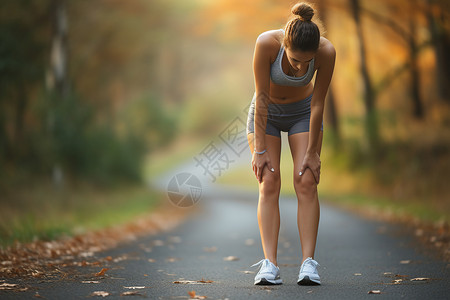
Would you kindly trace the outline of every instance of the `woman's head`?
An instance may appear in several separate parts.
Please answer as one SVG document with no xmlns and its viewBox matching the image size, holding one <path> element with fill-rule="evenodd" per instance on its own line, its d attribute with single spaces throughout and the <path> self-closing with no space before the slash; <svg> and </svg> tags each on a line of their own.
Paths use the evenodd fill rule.
<svg viewBox="0 0 450 300">
<path fill-rule="evenodd" d="M 320 38 L 320 30 L 316 23 L 311 20 L 314 15 L 314 9 L 309 4 L 302 2 L 294 5 L 291 10 L 292 15 L 285 28 L 284 46 L 292 51 L 313 52 L 318 50 Z"/>
</svg>

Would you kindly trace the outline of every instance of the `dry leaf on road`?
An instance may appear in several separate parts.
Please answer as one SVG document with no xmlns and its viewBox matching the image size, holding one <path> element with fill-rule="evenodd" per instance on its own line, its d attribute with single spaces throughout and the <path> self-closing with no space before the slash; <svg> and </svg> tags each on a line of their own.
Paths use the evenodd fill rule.
<svg viewBox="0 0 450 300">
<path fill-rule="evenodd" d="M 226 256 L 228 257 L 224 257 L 223 260 L 228 261 L 235 261 L 239 260 L 239 258 L 235 256 Z"/>
<path fill-rule="evenodd" d="M 431 279 L 429 278 L 412 278 L 411 281 L 425 281 Z"/>
<path fill-rule="evenodd" d="M 203 247 L 203 251 L 208 252 L 216 252 L 218 248 L 215 246 L 211 246 L 213 247 Z"/>
<path fill-rule="evenodd" d="M 402 260 L 401 259 L 400 264 L 408 264 L 412 261 L 410 260 Z"/>
<path fill-rule="evenodd" d="M 97 276 L 104 276 L 106 271 L 110 269 L 108 268 L 101 268 L 103 269 L 94 275 Z"/>
<path fill-rule="evenodd" d="M 90 296 L 98 296 L 105 297 L 110 295 L 110 293 L 105 291 L 95 291 L 91 293 Z"/>
<path fill-rule="evenodd" d="M 204 296 L 196 295 L 196 292 L 194 291 L 188 291 L 188 293 L 190 297 L 190 299 L 205 299 L 208 297 Z"/>
<path fill-rule="evenodd" d="M 379 290 L 372 290 L 367 293 L 369 294 L 381 294 L 381 291 Z"/>
<path fill-rule="evenodd" d="M 145 296 L 145 295 L 137 291 L 125 291 L 127 292 L 123 292 L 119 295 L 122 296 Z"/>
<path fill-rule="evenodd" d="M 190 280 L 181 280 L 175 281 L 172 283 L 179 284 L 205 284 L 214 282 L 211 280 L 204 280 L 202 277 L 202 280 L 194 280 L 196 281 Z"/>
</svg>

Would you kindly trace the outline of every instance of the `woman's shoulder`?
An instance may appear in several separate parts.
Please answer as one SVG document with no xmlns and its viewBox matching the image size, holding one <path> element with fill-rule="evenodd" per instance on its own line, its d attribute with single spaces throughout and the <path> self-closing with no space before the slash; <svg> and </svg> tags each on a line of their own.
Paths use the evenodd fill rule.
<svg viewBox="0 0 450 300">
<path fill-rule="evenodd" d="M 319 48 L 317 53 L 317 57 L 316 61 L 319 65 L 323 63 L 334 63 L 335 58 L 336 54 L 336 51 L 333 44 L 327 39 L 325 37 L 321 37 L 320 39 Z"/>
<path fill-rule="evenodd" d="M 257 39 L 256 42 L 256 47 L 260 48 L 263 50 L 268 52 L 269 54 L 273 54 L 277 55 L 281 45 L 284 36 L 284 32 L 282 30 L 278 29 L 279 30 L 272 30 L 266 31 L 260 34 Z"/>
<path fill-rule="evenodd" d="M 324 37 L 321 37 L 320 40 L 319 44 L 318 55 L 322 57 L 330 57 L 335 56 L 336 52 L 334 46 L 329 40 Z"/>
</svg>

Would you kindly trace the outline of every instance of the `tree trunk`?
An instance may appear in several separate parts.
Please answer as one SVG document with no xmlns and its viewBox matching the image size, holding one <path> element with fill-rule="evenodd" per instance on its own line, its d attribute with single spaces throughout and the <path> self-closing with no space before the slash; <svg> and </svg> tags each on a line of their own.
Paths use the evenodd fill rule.
<svg viewBox="0 0 450 300">
<path fill-rule="evenodd" d="M 333 89 L 332 83 L 330 83 L 328 94 L 326 101 L 325 112 L 325 116 L 330 126 L 334 136 L 335 146 L 339 145 L 340 139 L 340 134 L 338 116 L 336 109 L 335 99 L 335 95 Z M 327 9 L 328 5 L 326 0 L 320 0 L 317 2 L 318 6 L 319 17 L 323 24 L 326 29 L 327 27 Z"/>
<path fill-rule="evenodd" d="M 350 0 L 351 8 L 357 32 L 357 36 L 359 43 L 360 69 L 363 81 L 364 91 L 364 101 L 366 112 L 366 132 L 368 139 L 370 149 L 376 149 L 378 142 L 378 126 L 375 113 L 374 106 L 374 93 L 369 72 L 367 67 L 366 52 L 363 32 L 360 17 L 360 9 L 359 0 Z"/>
<path fill-rule="evenodd" d="M 438 84 L 438 88 L 441 98 L 450 103 L 450 35 L 442 25 L 444 22 L 444 15 L 442 11 L 437 9 L 439 16 L 433 14 L 434 0 L 428 0 L 427 18 L 428 24 L 436 59 L 436 80 Z"/>
<path fill-rule="evenodd" d="M 420 97 L 420 83 L 418 65 L 418 53 L 417 44 L 415 39 L 416 31 L 416 27 L 415 23 L 416 21 L 413 16 L 409 19 L 410 31 L 409 41 L 410 53 L 410 64 L 411 66 L 410 71 L 411 87 L 410 85 L 411 91 L 411 96 L 413 101 L 414 109 L 414 116 L 419 119 L 422 119 L 424 116 L 423 106 Z M 413 1 L 413 5 L 416 3 Z"/>
<path fill-rule="evenodd" d="M 56 101 L 63 101 L 67 98 L 69 91 L 67 76 L 67 27 L 66 0 L 53 0 L 50 7 L 53 27 L 53 32 L 50 59 L 50 68 L 49 79 L 47 82 L 47 87 L 50 93 L 56 96 Z M 60 163 L 55 159 L 52 170 L 52 176 L 54 185 L 59 188 L 63 185 L 64 179 L 64 173 Z M 55 112 L 50 109 L 48 115 L 49 132 L 53 135 L 54 117 Z"/>
<path fill-rule="evenodd" d="M 49 90 L 53 90 L 62 98 L 66 97 L 68 93 L 67 66 L 67 25 L 66 4 L 66 0 L 53 0 L 51 4 L 53 29 L 53 33 L 50 58 L 51 76 L 48 86 Z"/>
</svg>

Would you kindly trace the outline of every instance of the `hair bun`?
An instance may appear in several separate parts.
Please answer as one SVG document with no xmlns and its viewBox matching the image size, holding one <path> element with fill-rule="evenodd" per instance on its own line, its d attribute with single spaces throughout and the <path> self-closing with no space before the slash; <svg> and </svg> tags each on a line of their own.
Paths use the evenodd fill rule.
<svg viewBox="0 0 450 300">
<path fill-rule="evenodd" d="M 311 20 L 314 15 L 314 10 L 311 6 L 307 4 L 302 2 L 303 3 L 298 3 L 293 6 L 291 12 L 295 15 L 299 16 L 299 19 L 303 21 L 311 21 Z"/>
</svg>

